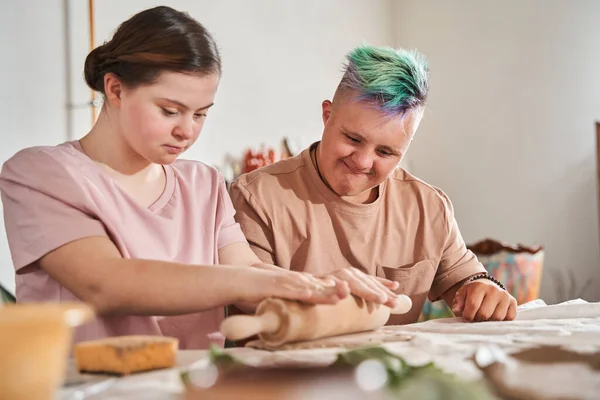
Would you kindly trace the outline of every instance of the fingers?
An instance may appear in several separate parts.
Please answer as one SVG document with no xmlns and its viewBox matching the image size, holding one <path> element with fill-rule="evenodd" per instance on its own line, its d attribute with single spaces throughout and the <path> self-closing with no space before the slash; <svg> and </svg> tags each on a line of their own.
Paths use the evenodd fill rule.
<svg viewBox="0 0 600 400">
<path fill-rule="evenodd" d="M 329 287 L 335 286 L 338 282 L 333 278 L 336 278 L 331 276 L 321 277 L 317 277 L 311 274 L 305 272 L 301 272 L 289 271 L 289 273 L 295 275 L 298 280 L 306 284 L 311 285 L 321 285 Z"/>
<path fill-rule="evenodd" d="M 387 299 L 387 297 L 383 291 L 379 289 L 368 280 L 357 276 L 351 275 L 347 281 L 349 285 L 351 293 L 368 301 L 379 303 L 384 303 Z"/>
<path fill-rule="evenodd" d="M 472 283 L 464 287 L 465 291 L 465 296 L 464 305 L 462 313 L 462 318 L 465 320 L 470 322 L 475 320 L 475 318 L 484 300 L 486 294 L 485 290 L 473 290 L 474 287 Z"/>
<path fill-rule="evenodd" d="M 334 276 L 330 275 L 325 276 L 321 277 L 317 277 L 313 275 L 308 273 L 303 272 L 299 273 L 304 281 L 309 284 L 309 288 L 315 288 L 321 285 L 327 287 L 335 288 L 337 295 L 340 299 L 344 298 L 350 294 L 348 283 Z"/>
<path fill-rule="evenodd" d="M 346 268 L 334 272 L 339 277 L 346 280 L 349 284 L 351 293 L 368 301 L 385 304 L 393 308 L 396 304 L 396 294 L 381 281 L 380 278 L 368 275 L 355 268 Z"/>
<path fill-rule="evenodd" d="M 279 276 L 278 290 L 274 296 L 313 303 L 334 303 L 346 297 L 351 293 L 368 301 L 386 305 L 392 308 L 397 304 L 396 295 L 393 290 L 399 286 L 398 282 L 393 281 L 368 275 L 355 268 L 349 267 L 334 271 L 329 275 L 318 277 L 308 273 L 302 273 L 290 271 L 279 271 L 286 276 Z"/>
<path fill-rule="evenodd" d="M 383 286 L 387 297 L 387 299 L 384 303 L 387 307 L 393 308 L 397 306 L 397 295 L 395 291 L 399 288 L 400 285 L 399 282 L 390 280 L 384 278 L 376 277 L 372 277 L 375 281 Z"/>
<path fill-rule="evenodd" d="M 507 316 L 510 305 L 510 298 L 508 297 L 503 297 L 498 303 L 495 310 L 489 319 L 493 321 L 501 321 L 505 320 L 506 316 Z"/>
<path fill-rule="evenodd" d="M 486 292 L 483 300 L 478 310 L 475 315 L 474 321 L 481 322 L 490 320 L 492 316 L 502 301 L 496 293 L 492 293 Z"/>
<path fill-rule="evenodd" d="M 327 288 L 333 288 L 339 300 L 342 299 L 350 294 L 348 283 L 333 276 L 317 277 L 311 274 L 302 272 L 304 273 L 298 273 L 300 281 L 306 285 L 310 292 L 309 298 L 313 297 L 320 298 L 322 292 L 315 292 L 315 290 L 321 290 L 320 287 Z"/>
<path fill-rule="evenodd" d="M 327 279 L 328 281 L 333 282 L 334 285 L 337 290 L 338 296 L 341 300 L 342 299 L 346 297 L 351 293 L 349 285 L 347 282 L 334 276 L 325 276 L 327 277 L 323 277 L 323 279 Z"/>
<path fill-rule="evenodd" d="M 457 291 L 455 295 L 454 300 L 452 307 L 452 311 L 455 315 L 456 316 L 461 316 L 464 308 L 466 292 L 464 286 Z"/>
<path fill-rule="evenodd" d="M 340 296 L 335 288 L 326 288 L 324 289 L 317 289 L 309 290 L 308 295 L 304 298 L 296 299 L 305 302 L 315 304 L 335 304 L 341 300 Z"/>
<path fill-rule="evenodd" d="M 507 292 L 496 289 L 495 291 L 487 295 L 486 296 L 482 305 L 476 316 L 476 321 L 500 321 L 513 320 L 516 316 L 517 304 L 515 299 Z"/>
<path fill-rule="evenodd" d="M 377 281 L 378 281 L 383 285 L 392 291 L 397 290 L 399 286 L 399 282 L 390 280 L 385 278 L 377 277 L 376 276 Z"/>
<path fill-rule="evenodd" d="M 337 286 L 326 286 L 318 284 L 307 283 L 302 281 L 289 279 L 289 281 L 281 283 L 276 286 L 276 290 L 273 296 L 281 298 L 315 304 L 335 304 L 342 298 L 339 296 Z"/>
<path fill-rule="evenodd" d="M 505 320 L 510 321 L 514 320 L 517 316 L 517 303 L 516 299 L 512 296 L 510 296 L 510 303 Z"/>
<path fill-rule="evenodd" d="M 463 319 L 467 321 L 499 321 L 512 320 L 516 318 L 517 310 L 517 304 L 515 299 L 506 291 L 494 285 L 473 282 L 460 289 L 455 297 L 455 303 L 453 310 L 458 309 L 460 301 L 464 301 L 464 310 L 462 312 Z M 464 300 L 460 299 L 464 297 Z"/>
</svg>

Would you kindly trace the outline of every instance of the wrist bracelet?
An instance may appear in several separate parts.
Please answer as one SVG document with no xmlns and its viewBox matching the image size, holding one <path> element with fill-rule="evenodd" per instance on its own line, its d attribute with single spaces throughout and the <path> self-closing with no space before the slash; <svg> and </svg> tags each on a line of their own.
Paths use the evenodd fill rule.
<svg viewBox="0 0 600 400">
<path fill-rule="evenodd" d="M 487 279 L 493 282 L 497 285 L 502 289 L 506 291 L 506 289 L 504 285 L 498 280 L 492 276 L 486 273 L 482 273 L 475 275 L 468 279 L 465 283 L 465 285 L 479 279 Z"/>
</svg>

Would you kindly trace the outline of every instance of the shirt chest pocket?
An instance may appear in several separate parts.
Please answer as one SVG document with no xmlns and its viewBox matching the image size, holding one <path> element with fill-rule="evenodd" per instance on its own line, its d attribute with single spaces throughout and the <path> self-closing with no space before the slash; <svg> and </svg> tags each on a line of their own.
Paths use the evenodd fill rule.
<svg viewBox="0 0 600 400">
<path fill-rule="evenodd" d="M 398 293 L 411 294 L 415 294 L 430 290 L 435 274 L 435 270 L 432 261 L 428 259 L 398 267 L 393 267 L 381 265 L 377 265 L 376 275 L 399 283 Z"/>
<path fill-rule="evenodd" d="M 413 323 L 417 321 L 425 301 L 430 290 L 435 276 L 435 269 L 432 261 L 428 259 L 398 267 L 393 267 L 377 265 L 376 276 L 398 282 L 399 286 L 395 293 L 408 295 L 411 299 L 413 303 L 411 310 L 405 315 L 397 315 L 391 317 L 389 324 L 400 324 Z"/>
</svg>

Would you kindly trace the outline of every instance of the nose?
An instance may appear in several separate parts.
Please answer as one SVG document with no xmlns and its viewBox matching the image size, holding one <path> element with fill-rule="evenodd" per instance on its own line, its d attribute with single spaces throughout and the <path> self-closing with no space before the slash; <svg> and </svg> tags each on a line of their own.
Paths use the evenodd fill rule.
<svg viewBox="0 0 600 400">
<path fill-rule="evenodd" d="M 182 118 L 179 122 L 175 128 L 173 132 L 174 136 L 175 136 L 183 140 L 188 140 L 193 138 L 194 132 L 193 128 L 194 126 L 194 122 L 192 118 Z"/>
<path fill-rule="evenodd" d="M 349 166 L 357 172 L 367 173 L 370 172 L 373 166 L 373 157 L 366 152 L 361 151 L 357 151 L 353 153 L 351 158 L 352 164 Z"/>
</svg>

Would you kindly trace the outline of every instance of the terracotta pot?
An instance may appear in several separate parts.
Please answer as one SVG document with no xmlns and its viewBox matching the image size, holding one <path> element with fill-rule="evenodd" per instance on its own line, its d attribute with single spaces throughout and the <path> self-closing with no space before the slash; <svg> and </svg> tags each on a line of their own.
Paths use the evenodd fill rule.
<svg viewBox="0 0 600 400">
<path fill-rule="evenodd" d="M 82 303 L 21 303 L 5 305 L 0 308 L 0 391 L 0 397 L 5 400 L 22 399 L 53 399 L 64 380 L 72 337 L 72 329 L 91 319 L 94 315 L 92 308 Z"/>
</svg>

